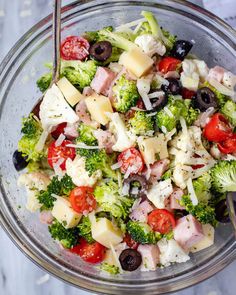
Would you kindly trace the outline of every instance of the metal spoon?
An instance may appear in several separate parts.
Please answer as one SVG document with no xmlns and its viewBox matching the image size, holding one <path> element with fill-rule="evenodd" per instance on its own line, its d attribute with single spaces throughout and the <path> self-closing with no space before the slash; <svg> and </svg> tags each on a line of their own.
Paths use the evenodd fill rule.
<svg viewBox="0 0 236 295">
<path fill-rule="evenodd" d="M 235 239 L 236 237 L 236 219 L 235 204 L 233 203 L 236 203 L 236 193 L 233 193 L 231 192 L 227 194 L 226 202 L 227 204 L 229 215 L 230 219 L 234 229 L 235 235 Z"/>
</svg>

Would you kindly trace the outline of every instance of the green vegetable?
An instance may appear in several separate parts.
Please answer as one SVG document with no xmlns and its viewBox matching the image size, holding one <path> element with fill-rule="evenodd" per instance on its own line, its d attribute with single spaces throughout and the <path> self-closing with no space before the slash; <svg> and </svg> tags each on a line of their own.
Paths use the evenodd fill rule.
<svg viewBox="0 0 236 295">
<path fill-rule="evenodd" d="M 129 221 L 126 227 L 127 231 L 130 235 L 133 240 L 141 244 L 156 244 L 159 239 L 161 238 L 161 234 L 157 233 L 154 232 L 148 224 L 135 221 Z"/>
<path fill-rule="evenodd" d="M 172 176 L 172 172 L 170 168 L 169 170 L 168 170 L 162 175 L 161 180 L 165 180 L 171 178 Z"/>
<path fill-rule="evenodd" d="M 193 125 L 193 124 L 196 120 L 198 116 L 200 113 L 200 111 L 198 109 L 194 109 L 191 105 L 191 101 L 190 99 L 187 99 L 183 100 L 183 101 L 186 107 L 186 108 L 185 112 L 183 108 L 183 113 L 182 115 L 185 120 L 187 125 L 189 126 Z"/>
<path fill-rule="evenodd" d="M 119 274 L 120 272 L 120 270 L 118 266 L 112 265 L 105 262 L 103 262 L 100 266 L 100 268 L 101 270 L 109 273 L 113 275 Z"/>
<path fill-rule="evenodd" d="M 236 163 L 235 159 L 230 161 L 221 161 L 216 164 L 210 171 L 210 173 L 212 180 L 212 189 L 217 192 L 220 193 L 228 192 L 232 192 L 236 191 Z"/>
<path fill-rule="evenodd" d="M 236 127 L 236 104 L 231 100 L 229 100 L 221 107 L 220 112 L 227 117 L 227 118 L 234 127 Z"/>
<path fill-rule="evenodd" d="M 124 74 L 116 81 L 115 87 L 114 85 L 113 89 L 113 93 L 116 101 L 115 100 L 114 107 L 115 107 L 117 111 L 124 113 L 128 111 L 131 107 L 135 106 L 140 96 L 137 89 L 135 81 L 126 79 Z"/>
<path fill-rule="evenodd" d="M 51 195 L 54 194 L 60 196 L 67 196 L 70 194 L 71 190 L 75 188 L 75 186 L 72 181 L 71 177 L 66 174 L 61 178 L 63 179 L 59 180 L 58 176 L 54 176 L 51 181 L 49 185 L 47 186 L 47 190 L 41 190 L 38 195 L 37 197 L 39 201 L 40 205 L 42 203 L 41 210 L 47 210 L 51 209 L 56 198 Z"/>
<path fill-rule="evenodd" d="M 133 117 L 129 120 L 129 124 L 131 125 L 131 130 L 137 135 L 153 135 L 154 131 L 154 121 L 153 116 L 147 116 L 149 115 L 145 112 L 141 111 L 136 111 Z"/>
<path fill-rule="evenodd" d="M 48 89 L 51 83 L 52 79 L 52 73 L 50 72 L 48 73 L 46 73 L 38 79 L 36 83 L 40 91 L 43 93 Z"/>
<path fill-rule="evenodd" d="M 78 226 L 79 232 L 79 236 L 83 237 L 84 238 L 85 238 L 88 243 L 93 243 L 94 241 L 93 237 L 92 239 L 91 228 L 91 223 L 88 217 L 87 216 L 83 216 Z"/>
<path fill-rule="evenodd" d="M 185 207 L 185 210 L 189 212 L 189 213 L 197 218 L 201 223 L 206 224 L 211 224 L 214 226 L 215 226 L 217 222 L 215 218 L 215 212 L 214 208 L 213 208 L 205 203 L 206 202 L 199 202 L 195 207 L 192 203 L 191 199 L 189 195 L 184 195 L 181 200 L 180 203 L 181 206 Z"/>
<path fill-rule="evenodd" d="M 78 142 L 82 142 L 89 146 L 94 146 L 98 144 L 96 137 L 93 135 L 93 131 L 97 129 L 82 123 L 79 126 L 78 130 L 79 134 L 78 138 L 76 140 L 77 144 Z"/>
<path fill-rule="evenodd" d="M 203 83 L 202 87 L 207 87 L 214 92 L 215 95 L 218 103 L 219 108 L 220 107 L 224 105 L 228 99 L 229 98 L 225 95 L 221 93 L 214 87 L 208 82 L 207 81 Z"/>
<path fill-rule="evenodd" d="M 73 228 L 67 229 L 60 223 L 55 219 L 52 224 L 48 227 L 48 229 L 53 239 L 60 241 L 61 244 L 66 248 L 71 248 L 77 244 L 78 242 L 79 235 L 78 234 L 78 228 Z"/>
<path fill-rule="evenodd" d="M 176 35 L 172 35 L 169 31 L 162 29 L 163 36 L 164 36 L 168 41 L 166 45 L 167 53 L 170 52 L 174 45 L 177 39 L 177 36 Z"/>
<path fill-rule="evenodd" d="M 207 203 L 211 198 L 212 196 L 210 191 L 211 187 L 211 177 L 209 173 L 204 173 L 204 174 L 195 180 L 193 180 L 193 184 L 194 190 L 199 202 L 203 202 Z"/>
<path fill-rule="evenodd" d="M 118 184 L 114 181 L 110 181 L 108 182 L 104 182 L 99 185 L 97 185 L 94 191 L 94 196 L 98 204 L 104 211 L 109 212 L 115 217 L 117 218 L 121 218 L 125 219 L 129 214 L 131 208 L 133 204 L 134 200 L 126 196 L 121 196 L 119 192 L 119 188 Z"/>
</svg>

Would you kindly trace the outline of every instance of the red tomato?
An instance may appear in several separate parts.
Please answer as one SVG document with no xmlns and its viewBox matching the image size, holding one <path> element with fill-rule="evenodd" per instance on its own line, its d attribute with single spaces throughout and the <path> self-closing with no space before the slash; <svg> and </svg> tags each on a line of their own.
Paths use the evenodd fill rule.
<svg viewBox="0 0 236 295">
<path fill-rule="evenodd" d="M 77 36 L 69 36 L 64 40 L 62 41 L 60 49 L 62 59 L 67 60 L 83 60 L 89 55 L 89 51 L 88 51 L 90 47 L 89 42 L 85 39 L 81 37 Z"/>
<path fill-rule="evenodd" d="M 159 62 L 158 67 L 159 71 L 165 74 L 170 71 L 174 71 L 176 70 L 179 65 L 180 67 L 181 62 L 182 61 L 172 57 L 165 57 Z"/>
<path fill-rule="evenodd" d="M 227 120 L 222 114 L 218 113 L 217 113 L 215 114 L 214 114 L 209 122 L 208 122 L 203 131 L 203 136 L 208 140 L 214 142 L 220 142 L 224 141 L 232 136 L 232 130 Z"/>
<path fill-rule="evenodd" d="M 89 263 L 93 263 L 94 264 L 99 263 L 103 261 L 105 257 L 105 253 L 106 249 L 104 246 L 97 242 L 90 244 L 83 238 L 82 237 L 79 241 L 79 244 L 70 249 L 71 252 L 76 254 L 80 256 L 83 260 Z"/>
<path fill-rule="evenodd" d="M 231 138 L 226 139 L 224 142 L 218 143 L 218 147 L 220 151 L 221 152 L 225 154 L 230 154 L 236 152 L 236 134 L 233 134 Z"/>
<path fill-rule="evenodd" d="M 93 211 L 96 207 L 96 201 L 93 194 L 94 190 L 93 188 L 84 186 L 79 186 L 81 187 L 77 187 L 72 190 L 69 197 L 72 208 L 78 213 L 89 212 Z"/>
<path fill-rule="evenodd" d="M 128 149 L 127 149 L 119 154 L 118 158 L 118 162 L 122 163 L 121 164 L 121 172 L 125 174 L 129 168 L 130 171 L 130 174 L 136 174 L 142 171 L 144 167 L 144 163 L 142 157 L 140 153 L 136 148 L 132 147 Z"/>
<path fill-rule="evenodd" d="M 154 209 L 148 216 L 148 223 L 154 231 L 160 232 L 162 234 L 166 234 L 168 233 L 175 227 L 176 223 L 174 216 L 172 213 L 165 209 Z"/>
<path fill-rule="evenodd" d="M 48 153 L 47 160 L 48 158 L 48 163 L 53 169 L 53 166 L 59 161 L 57 160 L 63 159 L 63 161 L 60 165 L 61 170 L 65 170 L 65 164 L 67 159 L 69 158 L 73 160 L 74 159 L 76 155 L 76 151 L 75 148 L 71 147 L 67 147 L 68 144 L 72 144 L 72 142 L 68 140 L 64 140 L 60 146 L 56 146 L 55 143 L 57 141 L 53 141 L 49 146 L 48 149 Z"/>
<path fill-rule="evenodd" d="M 132 109 L 129 110 L 129 111 L 125 113 L 125 117 L 128 119 L 132 118 L 132 116 L 133 118 L 136 111 Z M 137 102 L 136 107 L 140 109 L 145 109 L 144 103 L 143 103 L 142 99 L 139 99 Z"/>
<path fill-rule="evenodd" d="M 68 125 L 66 124 L 68 123 L 64 122 L 56 126 L 55 130 L 52 131 L 51 134 L 54 139 L 57 139 L 60 135 L 61 134 L 65 133 L 64 132 L 64 128 Z"/>
<path fill-rule="evenodd" d="M 192 91 L 186 88 L 182 88 L 182 92 L 181 93 L 183 98 L 186 99 L 192 99 L 193 97 L 196 93 L 195 91 Z"/>
<path fill-rule="evenodd" d="M 139 244 L 140 243 L 138 243 L 132 239 L 130 235 L 127 233 L 126 234 L 123 240 L 127 245 L 129 248 L 137 250 L 136 249 L 138 248 Z"/>
</svg>

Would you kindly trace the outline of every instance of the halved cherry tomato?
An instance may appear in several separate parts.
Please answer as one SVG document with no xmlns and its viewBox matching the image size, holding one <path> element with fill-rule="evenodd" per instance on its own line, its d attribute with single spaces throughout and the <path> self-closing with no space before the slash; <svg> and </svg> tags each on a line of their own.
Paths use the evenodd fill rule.
<svg viewBox="0 0 236 295">
<path fill-rule="evenodd" d="M 184 100 L 185 99 L 191 99 L 195 96 L 196 92 L 194 91 L 192 91 L 186 88 L 182 88 L 181 94 Z"/>
<path fill-rule="evenodd" d="M 72 144 L 72 142 L 68 140 L 64 140 L 60 146 L 56 146 L 56 141 L 54 141 L 49 145 L 48 149 L 48 153 L 47 160 L 48 158 L 48 163 L 53 169 L 53 166 L 59 161 L 57 160 L 63 159 L 63 161 L 60 165 L 60 167 L 62 170 L 66 170 L 65 169 L 66 160 L 69 158 L 73 160 L 74 159 L 76 155 L 76 151 L 75 148 L 66 146 L 69 144 Z"/>
<path fill-rule="evenodd" d="M 93 194 L 94 190 L 93 188 L 84 186 L 80 186 L 73 189 L 70 194 L 69 197 L 72 208 L 78 213 L 90 212 L 94 210 L 96 207 L 96 201 Z"/>
<path fill-rule="evenodd" d="M 62 41 L 60 49 L 62 59 L 67 60 L 83 60 L 89 55 L 89 51 L 90 46 L 89 42 L 85 39 L 81 37 L 77 36 L 69 36 L 64 40 Z"/>
<path fill-rule="evenodd" d="M 230 154 L 236 152 L 236 134 L 233 134 L 231 138 L 229 138 L 224 141 L 220 143 L 218 143 L 218 147 L 220 151 L 221 152 L 225 154 Z"/>
<path fill-rule="evenodd" d="M 218 113 L 214 114 L 209 122 L 208 122 L 203 131 L 203 136 L 208 140 L 214 142 L 222 142 L 231 137 L 232 135 L 232 129 L 229 124 L 227 120 L 222 114 Z"/>
<path fill-rule="evenodd" d="M 129 248 L 137 250 L 136 249 L 138 248 L 139 244 L 140 243 L 138 243 L 132 239 L 130 235 L 127 233 L 126 234 L 123 240 L 127 245 Z"/>
<path fill-rule="evenodd" d="M 176 223 L 174 216 L 172 213 L 165 209 L 154 209 L 148 216 L 148 223 L 153 230 L 162 234 L 166 234 L 168 233 L 175 227 Z"/>
<path fill-rule="evenodd" d="M 60 135 L 61 134 L 65 133 L 64 132 L 64 128 L 68 125 L 66 124 L 68 123 L 64 122 L 60 124 L 56 126 L 56 127 L 51 133 L 51 134 L 54 139 L 57 139 Z"/>
<path fill-rule="evenodd" d="M 105 257 L 106 248 L 104 246 L 97 242 L 90 244 L 83 238 L 82 237 L 79 241 L 79 244 L 78 244 L 71 249 L 70 250 L 71 252 L 76 254 L 80 256 L 85 262 L 92 263 L 94 264 L 99 263 L 103 261 Z"/>
<path fill-rule="evenodd" d="M 170 71 L 174 71 L 176 70 L 179 65 L 180 67 L 181 61 L 181 60 L 171 57 L 165 57 L 159 62 L 158 67 L 159 71 L 165 74 Z"/>
<path fill-rule="evenodd" d="M 130 174 L 136 174 L 142 171 L 144 167 L 144 164 L 143 159 L 140 153 L 136 148 L 132 147 L 128 149 L 127 149 L 119 154 L 118 158 L 118 162 L 122 163 L 121 164 L 121 172 L 125 174 L 129 168 Z"/>
</svg>

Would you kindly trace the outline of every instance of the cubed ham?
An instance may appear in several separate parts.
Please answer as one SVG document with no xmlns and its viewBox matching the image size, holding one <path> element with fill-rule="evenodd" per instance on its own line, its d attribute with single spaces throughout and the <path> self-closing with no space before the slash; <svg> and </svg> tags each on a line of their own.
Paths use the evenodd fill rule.
<svg viewBox="0 0 236 295">
<path fill-rule="evenodd" d="M 179 202 L 184 194 L 183 190 L 178 188 L 177 188 L 173 190 L 175 191 L 170 195 L 170 208 L 173 209 L 177 209 L 184 210 L 185 208 L 180 205 Z"/>
<path fill-rule="evenodd" d="M 45 210 L 41 212 L 40 213 L 39 218 L 41 223 L 46 224 L 51 224 L 53 220 L 53 217 L 51 211 L 47 211 Z"/>
<path fill-rule="evenodd" d="M 141 270 L 142 271 L 156 270 L 157 266 L 160 261 L 159 259 L 160 255 L 160 253 L 159 249 L 157 245 L 139 245 L 138 249 L 137 249 L 139 253 L 140 253 L 142 257 L 142 261 Z"/>
<path fill-rule="evenodd" d="M 168 71 L 164 76 L 165 79 L 170 78 L 179 79 L 180 78 L 180 74 L 176 71 Z"/>
<path fill-rule="evenodd" d="M 94 135 L 98 141 L 98 146 L 101 148 L 105 148 L 106 152 L 108 153 L 112 153 L 113 151 L 112 146 L 115 144 L 116 140 L 114 136 L 111 132 L 106 130 L 106 131 L 99 129 L 93 132 Z"/>
<path fill-rule="evenodd" d="M 116 74 L 114 72 L 107 68 L 102 67 L 98 67 L 94 78 L 91 83 L 91 88 L 97 92 L 98 94 L 102 94 L 106 96 L 108 95 L 109 90 L 110 86 L 115 78 L 116 76 Z"/>
<path fill-rule="evenodd" d="M 141 203 L 136 207 L 135 207 L 133 211 L 131 212 L 130 217 L 133 221 L 146 222 L 147 222 L 148 213 L 150 213 L 153 209 L 153 207 L 147 200 Z"/>
<path fill-rule="evenodd" d="M 191 248 L 194 244 L 198 243 L 204 236 L 201 223 L 194 217 L 192 215 L 188 215 L 181 218 L 177 221 L 177 224 L 173 231 L 174 233 L 174 238 L 179 244 L 182 248 L 187 249 Z"/>
<path fill-rule="evenodd" d="M 97 128 L 100 124 L 98 122 L 94 121 L 92 121 L 90 116 L 87 110 L 87 107 L 84 100 L 81 100 L 76 106 L 75 110 L 77 115 L 79 116 L 80 121 L 87 125 L 91 126 L 95 128 Z"/>
<path fill-rule="evenodd" d="M 215 66 L 215 67 L 209 70 L 209 75 L 208 73 L 207 80 L 210 81 L 212 79 L 216 80 L 221 83 L 223 79 L 225 71 L 225 69 L 221 67 L 217 66 Z"/>
<path fill-rule="evenodd" d="M 83 95 L 86 96 L 90 96 L 94 93 L 93 89 L 89 86 L 88 86 L 84 88 L 83 91 Z"/>
<path fill-rule="evenodd" d="M 170 161 L 168 159 L 164 159 L 159 161 L 158 161 L 151 165 L 150 168 L 150 175 L 152 179 L 152 181 L 156 181 L 161 179 L 162 175 L 164 174 L 167 169 L 168 171 Z"/>
<path fill-rule="evenodd" d="M 67 125 L 64 129 L 64 134 L 68 139 L 72 140 L 78 137 L 78 134 L 79 136 L 77 129 L 78 131 L 78 125 L 77 123 L 73 124 L 67 123 Z"/>
</svg>

